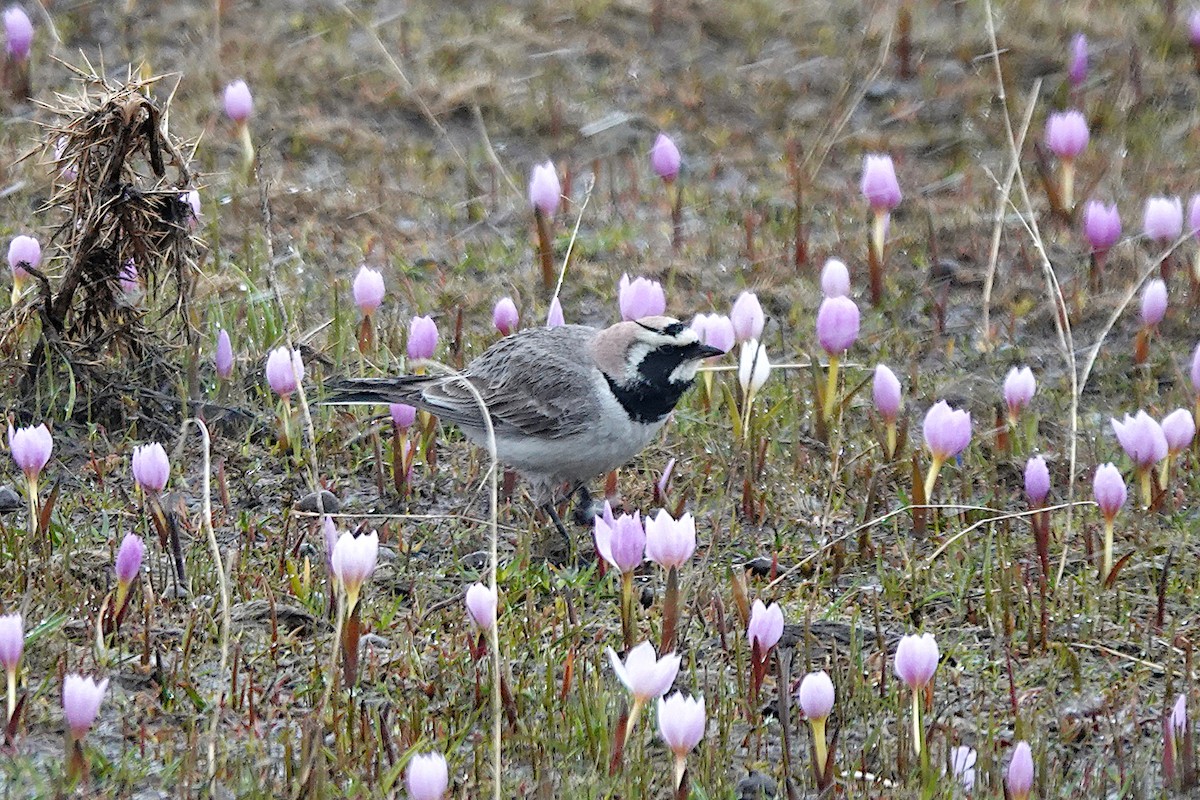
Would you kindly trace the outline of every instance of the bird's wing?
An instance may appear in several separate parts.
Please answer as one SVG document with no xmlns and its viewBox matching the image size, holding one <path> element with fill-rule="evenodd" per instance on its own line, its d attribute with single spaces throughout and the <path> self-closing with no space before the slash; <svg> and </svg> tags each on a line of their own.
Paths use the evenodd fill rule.
<svg viewBox="0 0 1200 800">
<path fill-rule="evenodd" d="M 496 344 L 469 366 L 466 376 L 487 405 L 497 433 L 516 433 L 554 438 L 577 433 L 597 418 L 599 400 L 594 396 L 596 368 L 590 354 L 589 344 L 596 331 L 582 326 L 567 326 L 553 329 L 530 329 Z M 482 419 L 475 397 L 459 380 L 443 378 L 425 385 L 422 394 L 424 406 L 447 421 L 476 428 L 482 427 Z"/>
</svg>

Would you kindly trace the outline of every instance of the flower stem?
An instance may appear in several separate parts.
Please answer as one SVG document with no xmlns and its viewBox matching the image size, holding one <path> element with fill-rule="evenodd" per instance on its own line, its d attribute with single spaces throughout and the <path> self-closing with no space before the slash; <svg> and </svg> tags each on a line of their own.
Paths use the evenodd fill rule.
<svg viewBox="0 0 1200 800">
<path fill-rule="evenodd" d="M 7 710 L 6 721 L 11 721 L 15 712 L 16 704 L 17 677 L 16 670 L 15 666 L 7 670 Z"/>
<path fill-rule="evenodd" d="M 1063 211 L 1069 213 L 1074 206 L 1073 198 L 1074 176 L 1074 163 L 1073 159 L 1063 159 L 1061 167 L 1061 186 Z"/>
<path fill-rule="evenodd" d="M 827 759 L 826 724 L 826 717 L 818 719 L 810 719 L 810 724 L 812 731 L 816 761 L 815 765 L 815 772 L 819 781 L 823 781 Z"/>
<path fill-rule="evenodd" d="M 620 610 L 622 631 L 624 644 L 627 650 L 633 648 L 633 597 L 632 572 L 626 572 L 621 575 L 621 605 Z"/>
<path fill-rule="evenodd" d="M 1148 467 L 1139 470 L 1139 478 L 1143 503 L 1144 508 L 1149 509 L 1153 501 L 1153 490 L 1151 469 Z"/>
<path fill-rule="evenodd" d="M 917 756 L 921 755 L 923 747 L 922 738 L 922 730 L 920 722 L 920 687 L 914 687 L 912 691 L 912 711 L 913 741 L 914 751 Z"/>
<path fill-rule="evenodd" d="M 37 481 L 36 476 L 27 478 L 29 517 L 28 524 L 30 535 L 36 537 L 40 530 L 39 509 Z"/>
<path fill-rule="evenodd" d="M 644 704 L 644 699 L 635 695 L 626 723 L 624 733 L 624 741 L 628 742 Z"/>
<path fill-rule="evenodd" d="M 673 651 L 675 647 L 676 630 L 678 617 L 679 597 L 679 588 L 678 567 L 673 566 L 668 569 L 664 601 L 662 637 L 659 650 L 660 654 Z"/>
<path fill-rule="evenodd" d="M 1111 573 L 1113 564 L 1113 558 L 1112 554 L 1113 546 L 1114 532 L 1113 519 L 1106 516 L 1104 528 L 1104 542 L 1102 559 L 1101 578 L 1102 583 L 1107 582 Z"/>
<path fill-rule="evenodd" d="M 941 456 L 935 454 L 926 477 L 924 485 L 925 503 L 930 503 L 937 478 L 944 460 Z"/>
<path fill-rule="evenodd" d="M 894 417 L 886 422 L 886 438 L 887 456 L 889 460 L 895 457 L 897 449 L 897 427 Z"/>
<path fill-rule="evenodd" d="M 832 421 L 837 391 L 837 387 L 839 364 L 839 359 L 837 355 L 831 355 L 829 359 L 829 363 L 824 402 L 824 418 L 827 422 Z"/>
</svg>

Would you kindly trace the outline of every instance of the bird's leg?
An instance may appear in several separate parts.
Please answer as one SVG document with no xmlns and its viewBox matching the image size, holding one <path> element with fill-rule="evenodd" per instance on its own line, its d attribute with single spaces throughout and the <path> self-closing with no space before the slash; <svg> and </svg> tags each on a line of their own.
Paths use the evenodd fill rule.
<svg viewBox="0 0 1200 800">
<path fill-rule="evenodd" d="M 554 503 L 552 501 L 544 504 L 542 508 L 550 518 L 559 533 L 564 539 L 568 553 L 572 553 L 572 539 L 568 531 L 564 525 L 558 513 Z"/>
<path fill-rule="evenodd" d="M 575 493 L 576 499 L 572 515 L 574 523 L 581 526 L 591 526 L 594 522 L 595 517 L 600 515 L 603 511 L 603 505 L 593 498 L 586 484 L 581 482 L 576 488 Z"/>
</svg>

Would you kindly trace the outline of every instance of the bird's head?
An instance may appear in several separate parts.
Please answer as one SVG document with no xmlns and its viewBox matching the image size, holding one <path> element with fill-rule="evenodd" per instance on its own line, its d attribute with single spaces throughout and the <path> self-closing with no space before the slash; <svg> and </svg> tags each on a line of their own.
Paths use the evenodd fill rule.
<svg viewBox="0 0 1200 800">
<path fill-rule="evenodd" d="M 724 354 L 722 350 L 702 343 L 694 330 L 676 319 L 664 316 L 652 316 L 619 323 L 599 332 L 593 346 L 593 355 L 597 365 L 613 385 L 631 388 L 637 386 L 652 387 L 667 391 L 681 391 L 690 386 L 703 359 Z"/>
</svg>

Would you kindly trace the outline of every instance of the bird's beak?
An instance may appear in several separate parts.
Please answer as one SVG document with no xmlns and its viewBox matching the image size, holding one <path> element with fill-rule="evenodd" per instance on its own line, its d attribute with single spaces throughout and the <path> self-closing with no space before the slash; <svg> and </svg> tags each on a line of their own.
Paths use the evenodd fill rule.
<svg viewBox="0 0 1200 800">
<path fill-rule="evenodd" d="M 701 359 L 723 355 L 727 352 L 720 349 L 703 343 L 696 343 L 690 346 L 690 358 Z"/>
</svg>

